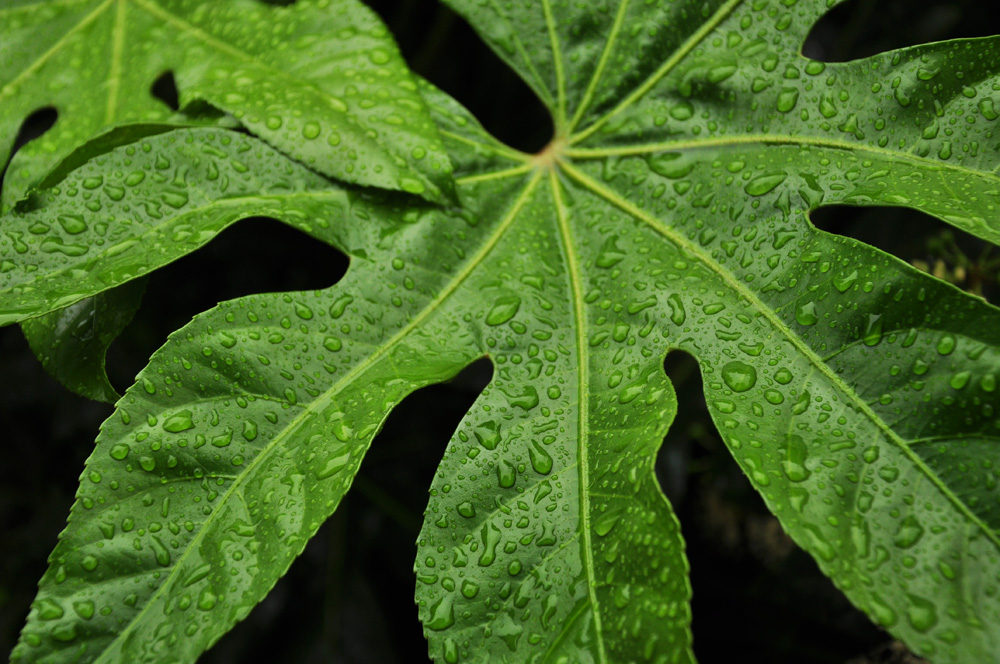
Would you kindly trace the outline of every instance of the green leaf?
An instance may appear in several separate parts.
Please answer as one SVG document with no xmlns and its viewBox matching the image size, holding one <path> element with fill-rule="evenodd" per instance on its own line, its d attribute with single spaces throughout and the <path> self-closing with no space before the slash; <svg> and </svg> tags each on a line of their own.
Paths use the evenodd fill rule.
<svg viewBox="0 0 1000 664">
<path fill-rule="evenodd" d="M 80 301 L 63 309 L 23 322 L 22 329 L 32 350 L 42 363 L 48 373 L 74 392 L 91 399 L 112 403 L 120 397 L 107 378 L 105 370 L 105 356 L 108 348 L 133 318 L 140 306 L 145 289 L 145 279 L 140 279 Z M 92 139 L 71 153 L 49 173 L 39 186 L 44 187 L 57 183 L 94 156 L 105 154 L 117 147 L 178 128 L 206 125 L 234 127 L 232 119 L 208 107 L 199 110 L 192 105 L 185 114 L 178 114 L 161 124 L 124 124 Z"/>
<path fill-rule="evenodd" d="M 201 247 L 236 220 L 256 215 L 288 219 L 287 205 L 328 205 L 342 194 L 323 177 L 282 156 L 266 144 L 218 128 L 163 133 L 131 145 L 120 147 L 81 166 L 51 189 L 35 192 L 25 210 L 15 210 L 5 218 L 0 244 L 0 323 L 18 322 L 63 307 L 143 275 Z"/>
<path fill-rule="evenodd" d="M 815 230 L 807 214 L 824 204 L 907 205 L 994 241 L 998 235 L 994 104 L 1000 82 L 999 39 L 947 41 L 833 66 L 799 55 L 805 35 L 829 4 L 820 0 L 621 2 L 612 7 L 579 2 L 483 3 L 451 1 L 546 100 L 556 120 L 557 136 L 539 155 L 523 155 L 497 143 L 459 105 L 426 85 L 423 90 L 456 168 L 460 205 L 444 208 L 379 192 L 340 190 L 245 137 L 223 147 L 206 129 L 166 134 L 150 150 L 184 173 L 206 168 L 203 147 L 253 154 L 231 177 L 232 192 L 210 182 L 191 188 L 198 211 L 160 205 L 164 229 L 189 224 L 208 233 L 253 211 L 291 222 L 351 255 L 347 277 L 327 291 L 241 298 L 208 312 L 171 337 L 106 424 L 14 657 L 58 661 L 190 661 L 257 602 L 338 502 L 386 414 L 412 389 L 447 378 L 478 357 L 491 357 L 495 377 L 456 430 L 435 478 L 418 546 L 416 599 L 434 659 L 446 662 L 692 662 L 688 575 L 679 526 L 652 473 L 654 458 L 678 406 L 662 362 L 676 348 L 698 359 L 708 405 L 725 443 L 784 526 L 856 605 L 935 664 L 990 661 L 1000 648 L 997 421 L 1000 311 L 869 246 Z M 83 276 L 75 294 L 47 262 L 31 273 L 14 265 L 0 293 L 10 320 L 107 287 Z M 63 184 L 39 195 L 38 208 L 12 219 L 27 246 L 29 226 L 76 202 L 82 192 Z M 99 250 L 86 267 L 116 283 L 162 259 L 142 249 L 126 267 Z M 115 174 L 126 147 L 73 173 L 77 181 Z M 139 188 L 124 192 L 131 210 L 165 193 Z M 72 609 L 89 600 L 92 620 Z M 88 227 L 106 212 L 83 213 Z"/>
<path fill-rule="evenodd" d="M 5 183 L 5 200 L 16 199 L 33 186 L 65 155 L 93 136 L 122 123 L 157 122 L 173 112 L 151 94 L 151 85 L 162 73 L 172 71 L 176 77 L 182 105 L 201 99 L 236 116 L 249 130 L 318 171 L 345 181 L 424 194 L 433 199 L 450 190 L 449 165 L 411 78 L 391 38 L 375 15 L 355 0 L 301 0 L 288 7 L 274 7 L 250 0 L 228 0 L 208 3 L 191 0 L 40 0 L 7 2 L 0 12 L 0 160 L 5 163 L 22 120 L 37 109 L 55 107 L 60 118 L 49 132 L 17 153 L 12 162 Z"/>
<path fill-rule="evenodd" d="M 614 13 L 584 2 L 474 3 L 451 1 L 548 104 L 557 125 L 555 141 L 522 169 L 483 165 L 458 169 L 463 202 L 474 211 L 506 207 L 513 216 L 498 228 L 497 287 L 497 304 L 537 297 L 548 305 L 546 313 L 524 312 L 485 336 L 510 372 L 460 429 L 435 481 L 417 558 L 417 597 L 433 656 L 444 661 L 675 661 L 688 659 L 686 569 L 672 519 L 649 505 L 655 422 L 666 424 L 676 404 L 662 377 L 663 356 L 681 348 L 699 359 L 712 415 L 729 448 L 785 527 L 857 605 L 918 652 L 942 662 L 981 661 L 997 651 L 1000 607 L 991 589 L 1000 558 L 996 504 L 997 311 L 870 248 L 816 231 L 805 215 L 823 204 L 914 206 L 995 243 L 1000 235 L 995 129 L 1000 41 L 991 38 L 928 45 L 838 66 L 811 61 L 799 55 L 802 41 L 826 2 L 617 3 Z M 552 429 L 518 423 L 518 403 L 553 384 L 571 403 L 550 406 Z M 561 373 L 545 361 L 525 372 L 543 347 L 531 337 L 540 320 L 549 320 L 571 370 Z M 566 464 L 550 485 L 530 463 L 538 448 Z M 537 294 L 531 283 L 559 291 Z"/>
<path fill-rule="evenodd" d="M 64 308 L 22 323 L 22 329 L 32 350 L 48 373 L 77 394 L 91 399 L 113 403 L 120 397 L 106 376 L 105 357 L 108 348 L 133 318 L 140 305 L 146 284 L 144 279 L 137 279 Z"/>
<path fill-rule="evenodd" d="M 409 271 L 399 271 L 399 254 L 387 239 L 450 223 L 451 234 L 425 233 L 415 251 L 446 257 L 466 222 L 447 218 L 409 197 L 386 201 L 365 192 L 346 192 L 252 138 L 197 128 L 152 137 L 137 145 L 119 148 L 70 175 L 58 192 L 41 192 L 35 202 L 40 215 L 79 195 L 69 193 L 98 164 L 114 169 L 133 159 L 121 177 L 161 158 L 192 178 L 185 205 L 157 207 L 163 232 L 194 236 L 202 243 L 219 229 L 249 215 L 269 214 L 341 249 L 354 258 L 349 276 L 333 290 L 246 297 L 219 305 L 170 337 L 106 423 L 83 476 L 80 492 L 14 656 L 14 661 L 192 661 L 260 601 L 345 494 L 368 444 L 392 407 L 416 387 L 449 378 L 475 358 L 473 344 L 458 343 L 437 363 L 427 351 L 457 330 L 441 328 L 433 313 L 440 304 L 428 285 L 413 290 Z M 120 252 L 95 258 L 91 271 L 117 284 Z M 119 201 L 136 209 L 148 209 L 144 189 L 129 187 Z M 444 283 L 464 265 L 423 267 L 413 266 Z M 167 243 L 144 239 L 150 257 L 166 250 Z M 87 294 L 104 286 L 77 274 Z M 84 218 L 88 233 L 104 212 Z"/>
</svg>

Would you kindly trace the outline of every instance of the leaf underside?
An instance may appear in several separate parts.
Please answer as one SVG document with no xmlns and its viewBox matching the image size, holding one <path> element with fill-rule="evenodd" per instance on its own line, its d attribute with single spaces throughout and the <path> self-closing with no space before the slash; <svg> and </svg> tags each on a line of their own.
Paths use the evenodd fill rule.
<svg viewBox="0 0 1000 664">
<path fill-rule="evenodd" d="M 832 204 L 910 206 L 996 243 L 999 39 L 965 40 L 922 46 L 844 64 L 821 64 L 800 56 L 801 42 L 829 3 L 803 0 L 620 2 L 611 7 L 578 2 L 486 3 L 450 1 L 552 109 L 558 136 L 543 154 L 526 156 L 493 141 L 460 106 L 426 84 L 421 88 L 455 168 L 460 206 L 441 208 L 412 199 L 337 187 L 251 138 L 205 128 L 156 136 L 88 163 L 6 222 L 12 229 L 55 218 L 110 184 L 125 193 L 101 209 L 118 223 L 110 252 L 95 247 L 99 215 L 84 215 L 80 254 L 51 261 L 36 250 L 41 242 L 70 239 L 60 231 L 23 239 L 36 266 L 0 274 L 6 321 L 20 320 L 117 285 L 205 243 L 219 229 L 253 213 L 277 217 L 346 252 L 352 263 L 343 281 L 324 291 L 240 298 L 200 315 L 157 352 L 104 427 L 14 659 L 52 661 L 191 661 L 259 601 L 337 504 L 387 413 L 410 391 L 448 378 L 481 356 L 494 362 L 494 378 L 457 429 L 433 483 L 416 562 L 417 602 L 433 658 L 447 662 L 692 662 L 687 567 L 677 521 L 653 476 L 653 460 L 678 406 L 662 360 L 674 348 L 698 358 L 710 411 L 724 441 L 788 532 L 852 600 L 883 627 L 935 662 L 991 661 L 1000 644 L 997 375 L 1000 352 L 1000 311 L 871 247 L 816 230 L 808 212 Z M 184 173 L 184 200 L 127 178 L 140 170 L 166 183 Z"/>
</svg>

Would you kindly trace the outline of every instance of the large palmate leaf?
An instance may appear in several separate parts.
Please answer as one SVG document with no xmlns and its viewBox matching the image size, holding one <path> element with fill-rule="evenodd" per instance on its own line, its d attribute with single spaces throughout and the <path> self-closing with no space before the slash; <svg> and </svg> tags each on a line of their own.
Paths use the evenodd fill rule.
<svg viewBox="0 0 1000 664">
<path fill-rule="evenodd" d="M 495 377 L 455 432 L 434 482 L 416 561 L 417 601 L 434 658 L 446 662 L 692 662 L 687 567 L 677 522 L 652 473 L 653 459 L 677 408 L 674 391 L 662 368 L 665 353 L 679 348 L 698 358 L 710 410 L 728 447 L 788 531 L 850 598 L 880 624 L 937 663 L 992 661 L 1000 645 L 997 383 L 1000 311 L 873 248 L 815 230 L 807 212 L 834 203 L 914 206 L 994 242 L 998 238 L 996 114 L 1000 39 L 939 43 L 834 66 L 800 56 L 804 36 L 830 3 L 814 0 L 475 3 L 452 1 L 552 108 L 558 135 L 542 154 L 526 156 L 493 141 L 462 108 L 428 86 L 424 90 L 456 168 L 460 206 L 437 208 L 411 198 L 338 188 L 252 139 L 201 129 L 158 136 L 90 162 L 4 222 L 24 250 L 0 278 L 3 321 L 22 320 L 119 285 L 198 246 L 225 225 L 253 213 L 280 217 L 352 256 L 345 280 L 325 291 L 240 298 L 205 313 L 170 338 L 105 425 L 14 657 L 30 661 L 190 661 L 258 601 L 337 504 L 387 413 L 411 390 L 452 375 L 479 356 L 491 357 Z M 85 249 L 45 254 L 44 244 Z"/>
<path fill-rule="evenodd" d="M 438 196 L 448 187 L 448 163 L 407 70 L 389 34 L 372 12 L 355 0 L 302 0 L 288 7 L 271 6 L 255 0 L 198 1 L 194 0 L 15 0 L 0 7 L 0 162 L 6 162 L 22 120 L 34 111 L 51 106 L 60 116 L 53 129 L 15 154 L 5 182 L 4 201 L 14 200 L 36 183 L 64 156 L 94 135 L 121 123 L 161 120 L 172 111 L 150 93 L 153 83 L 165 72 L 174 72 L 182 104 L 199 98 L 233 114 L 250 130 L 318 171 L 347 181 Z"/>
</svg>

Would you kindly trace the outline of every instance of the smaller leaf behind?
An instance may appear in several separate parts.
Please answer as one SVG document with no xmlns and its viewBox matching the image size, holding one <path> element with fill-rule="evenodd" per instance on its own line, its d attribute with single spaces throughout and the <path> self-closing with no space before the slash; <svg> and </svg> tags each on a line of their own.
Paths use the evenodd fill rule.
<svg viewBox="0 0 1000 664">
<path fill-rule="evenodd" d="M 133 318 L 141 303 L 146 284 L 146 278 L 140 278 L 40 317 L 23 322 L 22 328 L 31 348 L 47 372 L 75 393 L 93 400 L 114 403 L 120 397 L 105 373 L 105 356 L 108 348 Z"/>
<path fill-rule="evenodd" d="M 240 218 L 264 215 L 293 220 L 296 226 L 313 215 L 299 211 L 305 209 L 326 210 L 325 217 L 338 208 L 343 193 L 330 187 L 329 181 L 282 155 L 259 140 L 224 130 L 203 128 L 170 132 L 117 148 L 84 164 L 51 189 L 36 192 L 25 208 L 12 211 L 4 219 L 4 233 L 0 238 L 0 323 L 9 324 L 61 308 L 144 275 L 206 244 L 219 232 Z"/>
<path fill-rule="evenodd" d="M 151 94 L 151 85 L 166 71 L 176 78 L 182 108 L 198 99 L 233 114 L 249 130 L 300 161 L 329 176 L 350 182 L 443 198 L 450 190 L 450 169 L 439 140 L 395 44 L 375 13 L 356 0 L 301 0 L 289 6 L 271 6 L 248 0 L 227 0 L 209 3 L 191 0 L 45 0 L 0 7 L 0 162 L 5 162 L 22 120 L 39 108 L 56 108 L 60 118 L 49 132 L 14 155 L 8 175 L 6 201 L 16 200 L 43 178 L 64 156 L 92 137 L 122 123 L 161 121 L 173 112 Z"/>
</svg>

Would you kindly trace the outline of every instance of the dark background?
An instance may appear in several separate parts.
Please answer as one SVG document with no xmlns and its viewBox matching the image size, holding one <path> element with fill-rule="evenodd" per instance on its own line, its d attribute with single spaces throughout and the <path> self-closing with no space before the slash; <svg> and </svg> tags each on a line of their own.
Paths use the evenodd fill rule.
<svg viewBox="0 0 1000 664">
<path fill-rule="evenodd" d="M 420 663 L 429 661 L 413 601 L 415 543 L 435 466 L 461 417 L 491 377 L 490 363 L 481 360 L 447 384 L 427 388 L 409 397 L 393 414 L 373 444 L 351 493 L 262 605 L 199 661 L 206 663 L 266 661 L 306 663 Z M 697 368 L 690 358 L 672 354 L 665 363 L 680 398 L 680 414 L 658 457 L 658 474 L 681 519 L 692 570 L 695 651 L 701 663 L 902 663 L 919 661 L 855 610 L 781 530 L 721 443 L 707 415 Z M 16 326 L 0 330 L 0 629 L 0 654 L 11 651 L 72 500 L 79 476 L 99 426 L 112 408 L 69 394 L 43 372 Z M 153 274 L 138 317 L 109 353 L 109 375 L 122 391 L 170 332 L 219 301 L 251 293 L 323 288 L 339 280 L 347 266 L 344 256 L 270 219 L 242 221 L 201 250 Z M 553 129 L 546 113 L 528 89 L 480 42 L 463 20 L 433 0 L 369 0 L 391 28 L 412 68 L 464 103 L 498 138 L 530 152 L 543 148 Z M 849 0 L 818 23 L 803 51 L 814 58 L 840 62 L 915 43 L 1000 33 L 990 2 L 922 0 Z M 923 215 L 905 210 L 833 208 L 821 211 L 813 220 L 821 228 L 864 240 L 974 292 L 992 296 L 996 288 L 996 255 L 980 242 Z M 24 137 L 43 131 L 46 118 L 40 115 L 25 127 Z"/>
</svg>

